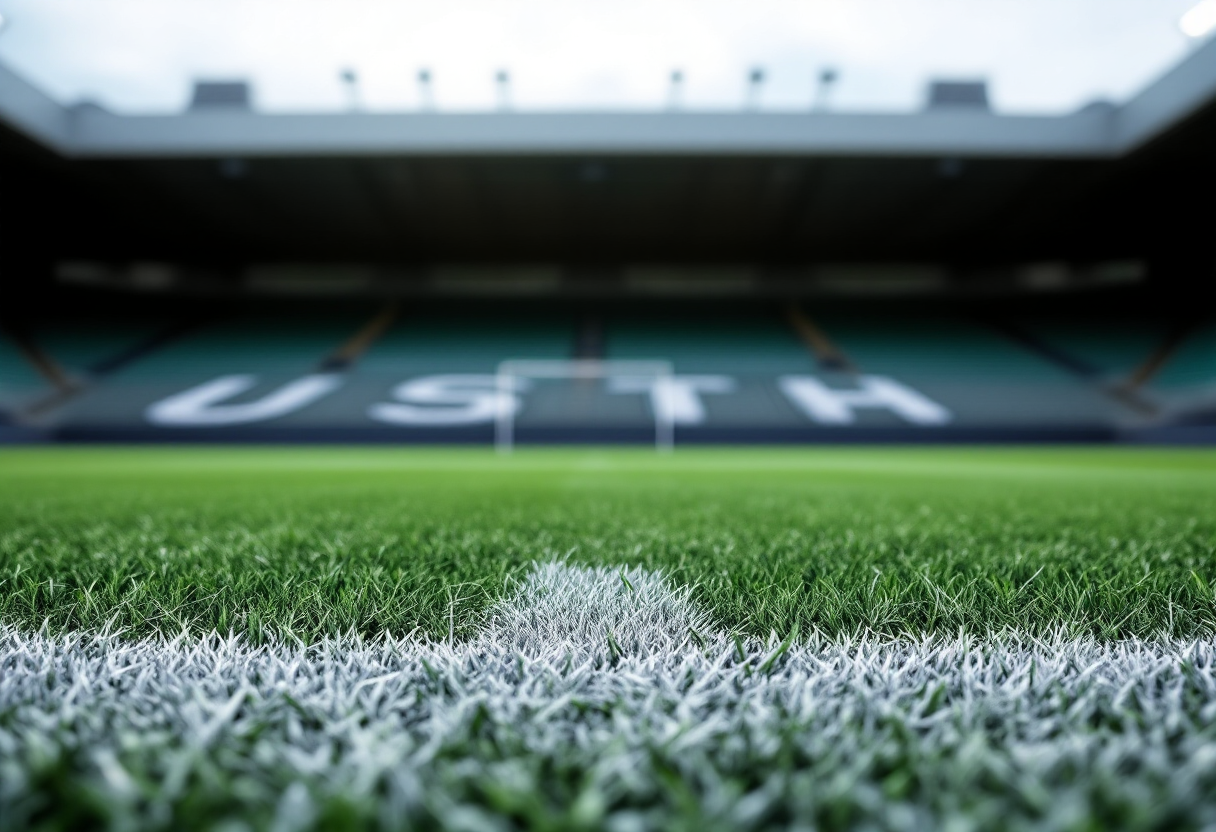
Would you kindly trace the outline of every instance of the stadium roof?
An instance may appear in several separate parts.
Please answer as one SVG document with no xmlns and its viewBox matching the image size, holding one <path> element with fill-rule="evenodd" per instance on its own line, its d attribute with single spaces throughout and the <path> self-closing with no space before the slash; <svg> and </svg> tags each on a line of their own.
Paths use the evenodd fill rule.
<svg viewBox="0 0 1216 832">
<path fill-rule="evenodd" d="M 446 111 L 486 111 L 506 104 L 525 111 L 656 110 L 674 106 L 700 111 L 751 108 L 784 112 L 827 107 L 847 112 L 904 112 L 919 108 L 932 81 L 987 80 L 993 109 L 1008 113 L 1063 114 L 1099 99 L 1121 104 L 1176 62 L 1210 25 L 1200 0 L 790 0 L 616 0 L 610 3 L 561 0 L 449 0 L 443 3 L 362 0 L 353 6 L 328 0 L 162 0 L 0 0 L 0 11 L 10 20 L 0 39 L 2 60 L 62 104 L 90 100 L 121 113 L 169 113 L 185 108 L 195 80 L 246 79 L 254 106 L 266 112 L 319 112 L 358 108 L 380 113 L 434 107 Z M 509 77 L 506 101 L 497 78 L 501 71 Z M 830 94 L 822 96 L 821 80 L 830 69 Z"/>
<path fill-rule="evenodd" d="M 1200 46 L 1178 65 L 1123 105 L 1102 104 L 1059 116 L 1005 115 L 978 108 L 942 108 L 902 114 L 723 112 L 449 113 L 386 113 L 270 114 L 237 107 L 202 107 L 171 115 L 122 115 L 94 106 L 64 107 L 8 69 L 0 66 L 0 119 L 64 156 L 113 158 L 261 156 L 344 156 L 366 154 L 516 155 L 520 154 L 829 155 L 1036 157 L 1105 158 L 1123 154 L 1160 134 L 1216 98 L 1216 40 Z"/>
<path fill-rule="evenodd" d="M 1080 275 L 1103 263 L 1138 261 L 1175 282 L 1216 285 L 1216 266 L 1208 242 L 1212 211 L 1187 197 L 1216 188 L 1216 40 L 1208 40 L 1131 98 L 1059 115 L 1020 115 L 984 108 L 986 90 L 955 81 L 932 93 L 947 105 L 900 113 L 734 111 L 530 112 L 266 112 L 233 80 L 196 90 L 193 108 L 172 114 L 127 114 L 88 105 L 65 106 L 10 69 L 0 66 L 0 169 L 7 189 L 0 206 L 9 274 L 51 275 L 64 262 L 182 264 L 221 282 L 242 279 L 248 266 L 302 263 L 368 266 L 410 282 L 471 264 L 494 267 L 557 264 L 566 284 L 592 285 L 649 264 L 746 266 L 763 274 L 812 273 L 835 264 L 927 264 L 960 280 L 1027 265 L 1063 263 Z"/>
</svg>

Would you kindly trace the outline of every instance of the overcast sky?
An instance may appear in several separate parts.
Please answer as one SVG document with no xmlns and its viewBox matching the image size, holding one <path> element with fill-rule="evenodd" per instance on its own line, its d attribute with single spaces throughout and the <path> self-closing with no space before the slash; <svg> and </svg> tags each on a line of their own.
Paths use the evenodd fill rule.
<svg viewBox="0 0 1216 832">
<path fill-rule="evenodd" d="M 455 111 L 495 107 L 494 73 L 510 70 L 512 105 L 518 109 L 654 109 L 667 105 L 671 70 L 684 70 L 686 109 L 736 109 L 746 102 L 746 75 L 753 66 L 767 71 L 759 106 L 774 110 L 807 109 L 814 99 L 816 78 L 825 66 L 841 73 L 830 104 L 840 110 L 903 110 L 920 107 L 928 78 L 988 78 L 995 107 L 1005 112 L 1062 112 L 1099 98 L 1122 100 L 1179 60 L 1195 45 L 1179 31 L 1179 19 L 1197 0 L 667 0 L 111 0 L 1 0 L 0 59 L 64 102 L 88 98 L 120 111 L 172 111 L 184 107 L 193 78 L 249 78 L 258 108 L 275 111 L 330 110 L 348 106 L 338 74 L 347 66 L 358 72 L 362 106 L 376 111 L 418 107 L 417 70 L 431 69 L 437 106 Z"/>
</svg>

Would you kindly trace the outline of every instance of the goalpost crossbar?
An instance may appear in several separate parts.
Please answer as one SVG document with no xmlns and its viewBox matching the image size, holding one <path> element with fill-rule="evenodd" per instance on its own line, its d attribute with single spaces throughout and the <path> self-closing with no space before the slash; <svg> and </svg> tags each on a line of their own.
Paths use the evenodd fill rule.
<svg viewBox="0 0 1216 832">
<path fill-rule="evenodd" d="M 498 405 L 495 426 L 495 447 L 499 452 L 508 453 L 513 450 L 515 433 L 515 414 L 514 397 L 517 392 L 517 379 L 601 379 L 613 377 L 651 377 L 660 389 L 669 382 L 673 374 L 672 362 L 664 360 L 533 359 L 508 359 L 499 363 L 495 377 Z M 655 424 L 655 446 L 658 451 L 669 451 L 674 443 L 674 425 L 671 409 L 667 407 L 652 407 Z"/>
</svg>

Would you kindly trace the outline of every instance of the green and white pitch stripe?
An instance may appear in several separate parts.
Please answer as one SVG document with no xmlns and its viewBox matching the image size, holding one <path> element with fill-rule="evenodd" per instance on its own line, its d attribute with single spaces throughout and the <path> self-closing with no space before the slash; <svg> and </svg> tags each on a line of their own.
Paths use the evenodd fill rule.
<svg viewBox="0 0 1216 832">
<path fill-rule="evenodd" d="M 476 637 L 460 644 L 392 635 L 256 647 L 229 637 L 124 640 L 120 635 L 34 633 L 0 627 L 0 815 L 11 830 L 33 825 L 68 788 L 113 828 L 189 828 L 192 811 L 229 817 L 228 828 L 328 829 L 348 820 L 376 828 L 504 829 L 520 825 L 621 830 L 797 828 L 966 829 L 1175 828 L 1216 829 L 1216 646 L 1212 641 L 1037 639 L 1017 635 L 896 640 L 879 637 L 740 640 L 715 630 L 689 594 L 651 571 L 539 564 L 491 609 Z"/>
</svg>

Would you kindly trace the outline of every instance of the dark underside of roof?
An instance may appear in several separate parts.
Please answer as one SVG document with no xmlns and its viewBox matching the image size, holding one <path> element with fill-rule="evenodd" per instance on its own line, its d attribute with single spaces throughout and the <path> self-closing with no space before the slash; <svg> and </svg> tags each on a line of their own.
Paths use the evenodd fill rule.
<svg viewBox="0 0 1216 832">
<path fill-rule="evenodd" d="M 855 262 L 934 262 L 966 267 L 1047 260 L 1082 262 L 1133 257 L 1153 263 L 1155 280 L 1212 283 L 1216 221 L 1216 106 L 1209 106 L 1148 145 L 1119 160 L 694 156 L 503 156 L 98 160 L 64 160 L 0 128 L 0 215 L 5 239 L 0 261 L 5 287 L 49 273 L 51 264 L 65 260 L 162 261 L 229 268 L 253 262 L 351 262 L 392 264 L 557 262 L 595 267 L 631 262 L 698 264 L 745 263 L 768 265 Z"/>
</svg>

